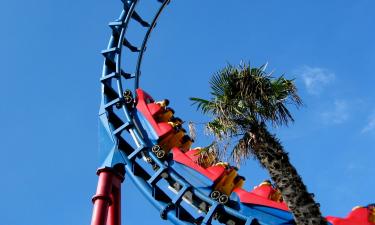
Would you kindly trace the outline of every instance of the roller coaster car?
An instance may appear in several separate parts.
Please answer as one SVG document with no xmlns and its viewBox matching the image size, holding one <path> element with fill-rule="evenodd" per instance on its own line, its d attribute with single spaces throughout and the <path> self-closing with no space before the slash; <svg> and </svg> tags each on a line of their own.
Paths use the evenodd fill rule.
<svg viewBox="0 0 375 225">
<path fill-rule="evenodd" d="M 169 100 L 164 100 L 159 102 L 155 102 L 150 95 L 149 95 L 144 91 L 140 89 L 136 89 L 137 97 L 137 110 L 140 115 L 140 119 L 146 129 L 148 133 L 151 140 L 155 146 L 151 149 L 156 155 L 160 159 L 164 157 L 173 147 L 178 147 L 185 151 L 189 150 L 191 146 L 193 141 L 186 133 L 182 126 L 183 121 L 175 116 L 174 118 L 174 113 L 173 109 L 167 107 L 169 104 Z"/>
<path fill-rule="evenodd" d="M 248 192 L 240 188 L 236 188 L 232 191 L 239 197 L 241 203 L 255 205 L 265 206 L 282 210 L 287 211 L 289 211 L 288 207 L 285 202 L 284 203 L 278 195 L 278 191 L 273 188 L 272 185 L 262 185 L 262 184 L 258 186 L 253 190 L 254 191 Z"/>
<path fill-rule="evenodd" d="M 283 201 L 282 199 L 281 192 L 273 187 L 270 181 L 266 180 L 259 185 L 254 188 L 251 192 L 254 194 L 258 195 L 270 200 L 278 202 L 282 202 Z"/>
<path fill-rule="evenodd" d="M 210 155 L 211 154 L 206 155 L 205 154 L 199 163 L 200 154 L 199 154 L 202 149 L 203 148 L 198 147 L 194 149 L 192 149 L 190 150 L 185 153 L 190 159 L 199 165 L 204 168 L 206 168 L 210 167 L 213 163 L 215 159 L 214 156 Z"/>
<path fill-rule="evenodd" d="M 158 144 L 165 153 L 167 153 L 174 147 L 178 147 L 185 152 L 187 147 L 188 149 L 191 145 L 191 141 L 190 144 L 186 142 L 190 141 L 186 139 L 186 131 L 183 129 L 177 129 L 179 130 L 175 130 L 163 138 L 158 141 Z"/>
<path fill-rule="evenodd" d="M 194 154 L 196 154 L 196 151 L 188 151 L 185 153 L 179 148 L 173 148 L 172 150 L 173 156 L 173 160 L 176 162 L 192 169 L 196 172 L 203 175 L 213 182 L 210 184 L 212 184 L 217 181 L 218 181 L 221 176 L 224 175 L 225 169 L 224 167 L 220 166 L 215 166 L 207 168 L 207 169 L 200 166 L 190 157 L 194 157 Z M 194 174 L 190 172 L 190 176 L 194 176 Z"/>
<path fill-rule="evenodd" d="M 375 223 L 375 205 L 373 204 L 366 207 L 356 207 L 350 212 L 346 218 L 341 218 L 329 216 L 326 219 L 334 225 L 374 225 Z"/>
<path fill-rule="evenodd" d="M 159 103 L 155 103 L 151 96 L 145 92 L 141 89 L 136 89 L 137 99 L 137 103 L 136 108 L 151 125 L 155 133 L 155 139 L 162 138 L 173 132 L 173 127 L 169 124 L 167 119 L 174 113 L 172 109 L 165 108 L 163 104 Z"/>
<path fill-rule="evenodd" d="M 274 218 L 279 218 L 280 223 L 276 224 L 291 224 L 287 222 L 294 220 L 285 203 L 274 201 L 268 198 L 278 191 L 273 189 L 271 185 L 260 185 L 252 192 L 247 192 L 240 187 L 243 185 L 244 180 L 242 177 L 238 176 L 235 168 L 225 165 L 217 165 L 204 168 L 200 166 L 196 163 L 197 155 L 198 150 L 191 150 L 185 153 L 178 148 L 172 148 L 173 160 L 171 163 L 171 167 L 189 182 L 191 185 L 205 193 L 210 195 L 212 199 L 216 200 L 220 203 L 225 204 L 230 199 L 238 203 L 240 212 L 249 213 L 257 209 L 260 212 L 275 216 Z"/>
<path fill-rule="evenodd" d="M 173 147 L 177 147 L 181 149 L 185 153 L 191 146 L 193 142 L 193 141 L 189 136 L 185 134 L 187 132 L 183 129 L 178 129 L 180 130 L 176 130 L 162 139 L 160 139 L 157 143 L 157 145 L 152 146 L 152 151 L 156 154 L 159 159 L 164 158 L 165 155 L 168 154 Z"/>
<path fill-rule="evenodd" d="M 223 163 L 212 166 L 204 167 L 197 164 L 199 149 L 195 149 L 185 152 L 187 153 L 182 152 L 180 148 L 173 148 L 173 160 L 178 163 L 183 165 L 188 168 L 193 169 L 188 173 L 187 180 L 194 180 L 198 179 L 202 175 L 210 180 L 212 182 L 206 182 L 206 185 L 199 184 L 199 186 L 209 188 L 210 190 L 210 197 L 215 200 L 219 201 L 220 203 L 225 204 L 229 201 L 229 197 L 231 194 L 234 188 L 238 188 L 242 187 L 245 179 L 237 174 L 237 169 L 233 167 L 229 167 L 228 164 Z M 186 168 L 180 167 L 176 169 L 180 171 L 178 172 L 189 171 Z"/>
</svg>

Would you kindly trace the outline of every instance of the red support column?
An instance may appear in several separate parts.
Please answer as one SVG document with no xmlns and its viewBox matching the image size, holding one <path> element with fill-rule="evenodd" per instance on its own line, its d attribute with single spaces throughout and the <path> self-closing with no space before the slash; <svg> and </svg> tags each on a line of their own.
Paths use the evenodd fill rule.
<svg viewBox="0 0 375 225">
<path fill-rule="evenodd" d="M 122 179 L 119 177 L 117 176 L 113 178 L 113 183 L 111 197 L 112 203 L 109 207 L 108 217 L 107 221 L 107 225 L 121 225 L 121 185 Z"/>
<path fill-rule="evenodd" d="M 123 180 L 123 176 L 121 175 L 113 169 L 109 168 L 106 168 L 98 170 L 99 179 L 96 194 L 92 200 L 94 205 L 92 218 L 91 225 L 121 225 L 121 184 Z"/>
</svg>

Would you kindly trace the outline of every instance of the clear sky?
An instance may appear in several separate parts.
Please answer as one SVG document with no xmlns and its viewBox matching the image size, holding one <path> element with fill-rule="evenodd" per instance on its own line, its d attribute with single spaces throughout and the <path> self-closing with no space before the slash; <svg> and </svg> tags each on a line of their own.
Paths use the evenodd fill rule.
<svg viewBox="0 0 375 225">
<path fill-rule="evenodd" d="M 179 117 L 200 123 L 209 120 L 197 113 L 187 98 L 192 96 L 207 97 L 209 76 L 228 63 L 236 64 L 243 60 L 248 61 L 257 66 L 267 62 L 275 74 L 285 74 L 290 78 L 295 78 L 305 104 L 300 110 L 294 110 L 296 122 L 288 127 L 274 129 L 311 192 L 314 192 L 324 214 L 343 216 L 354 206 L 375 202 L 374 191 L 375 95 L 374 91 L 375 27 L 374 0 L 343 1 L 251 0 L 223 1 L 205 0 L 174 0 L 162 16 L 150 42 L 144 63 L 141 86 L 157 98 L 169 98 Z M 101 1 L 1 0 L 0 5 L 0 50 L 1 73 L 0 142 L 1 193 L 0 216 L 2 225 L 46 225 L 89 224 L 92 210 L 91 198 L 95 191 L 97 179 L 95 172 L 98 165 L 98 110 L 100 99 L 100 87 L 99 80 L 103 60 L 100 51 L 106 47 L 110 32 L 107 23 L 117 18 L 120 12 L 120 0 Z M 146 224 L 169 224 L 160 220 L 159 215 L 134 187 L 130 180 L 126 180 L 123 191 L 123 225 Z M 240 173 L 247 177 L 246 189 L 250 189 L 268 177 L 265 171 L 261 170 L 255 161 L 249 160 Z M 208 144 L 207 138 L 202 136 L 197 140 L 197 145 Z M 146 14 L 151 10 L 144 8 L 139 11 Z M 134 42 L 139 44 L 140 40 L 135 37 Z"/>
</svg>

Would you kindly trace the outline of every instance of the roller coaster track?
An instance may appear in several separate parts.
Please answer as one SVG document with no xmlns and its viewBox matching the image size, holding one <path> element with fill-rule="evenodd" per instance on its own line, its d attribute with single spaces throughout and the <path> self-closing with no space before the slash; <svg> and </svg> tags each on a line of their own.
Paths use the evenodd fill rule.
<svg viewBox="0 0 375 225">
<path fill-rule="evenodd" d="M 248 225 L 253 224 L 287 224 L 281 222 L 280 218 L 254 210 L 244 215 L 235 208 L 220 204 L 199 190 L 195 188 L 165 162 L 159 159 L 151 150 L 153 145 L 149 139 L 137 115 L 128 104 L 126 97 L 126 92 L 131 89 L 133 94 L 139 86 L 142 62 L 149 38 L 157 23 L 160 16 L 171 0 L 152 0 L 160 3 L 151 22 L 146 22 L 136 10 L 141 3 L 137 0 L 122 0 L 123 10 L 119 18 L 113 22 L 108 23 L 112 33 L 107 49 L 101 52 L 105 58 L 101 79 L 102 89 L 101 87 L 102 97 L 99 114 L 100 122 L 100 141 L 101 163 L 98 175 L 103 171 L 115 171 L 119 176 L 120 182 L 125 174 L 133 181 L 136 186 L 160 213 L 161 218 L 178 225 L 187 224 L 211 224 L 214 220 L 220 223 L 233 225 L 242 224 Z M 142 44 L 139 48 L 133 45 L 127 35 L 130 22 L 135 22 L 136 25 L 144 27 L 145 32 Z M 126 52 L 136 55 L 135 69 L 134 73 L 128 72 L 128 65 L 124 66 L 122 61 L 126 61 Z M 97 195 L 93 198 L 94 204 L 97 199 L 107 200 L 108 205 L 113 204 L 113 200 L 107 198 L 101 194 L 98 186 Z M 194 206 L 188 202 L 199 202 L 201 207 Z M 120 224 L 121 222 L 104 222 L 109 225 Z M 144 0 L 141 4 L 151 4 L 151 0 Z M 93 220 L 92 224 L 102 224 L 106 219 L 101 223 Z"/>
<path fill-rule="evenodd" d="M 155 27 L 159 17 L 170 1 L 160 1 L 160 6 L 151 23 L 145 22 L 136 11 L 139 0 L 122 0 L 124 8 L 118 20 L 109 23 L 112 33 L 107 49 L 101 52 L 105 58 L 102 77 L 102 99 L 99 116 L 101 123 L 101 141 L 100 150 L 106 156 L 100 168 L 113 168 L 117 165 L 124 165 L 126 173 L 144 195 L 160 212 L 161 218 L 169 220 L 175 224 L 210 224 L 214 218 L 220 218 L 225 223 L 232 220 L 232 224 L 250 224 L 257 219 L 260 224 L 273 224 L 273 218 L 265 218 L 263 222 L 258 218 L 246 216 L 239 213 L 234 209 L 219 204 L 190 185 L 178 174 L 157 158 L 155 154 L 150 151 L 152 144 L 144 138 L 142 128 L 132 112 L 125 105 L 123 95 L 124 91 L 132 88 L 127 84 L 134 80 L 134 90 L 139 87 L 139 81 L 141 74 L 142 59 L 150 36 Z M 134 47 L 126 37 L 128 25 L 131 20 L 135 20 L 147 30 L 140 48 Z M 181 204 L 185 196 L 205 202 L 209 210 L 197 219 Z M 126 68 L 122 68 L 123 46 L 138 56 L 134 74 L 127 73 Z M 158 185 L 167 176 L 169 182 L 178 183 L 178 187 L 175 191 L 175 196 L 171 197 Z M 155 163 L 158 169 L 150 173 L 143 167 L 151 165 L 142 162 L 145 155 Z M 132 138 L 134 143 L 130 143 Z M 146 4 L 147 0 L 142 2 Z"/>
</svg>

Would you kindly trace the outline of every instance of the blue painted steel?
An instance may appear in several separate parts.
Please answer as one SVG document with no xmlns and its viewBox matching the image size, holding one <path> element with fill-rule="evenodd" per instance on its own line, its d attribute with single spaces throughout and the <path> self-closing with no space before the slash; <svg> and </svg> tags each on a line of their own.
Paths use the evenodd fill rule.
<svg viewBox="0 0 375 225">
<path fill-rule="evenodd" d="M 156 25 L 156 23 L 164 8 L 169 4 L 170 0 L 163 0 L 158 2 L 163 2 L 163 4 L 160 8 L 153 20 L 151 24 L 150 28 L 147 32 L 142 43 L 142 45 L 139 56 L 137 61 L 136 72 L 136 78 L 135 85 L 134 89 L 137 89 L 139 86 L 139 81 L 141 74 L 141 70 L 140 70 L 143 57 L 144 53 L 146 49 L 146 46 L 152 32 Z"/>
<path fill-rule="evenodd" d="M 137 115 L 139 120 L 142 125 L 142 126 L 147 134 L 148 139 L 154 144 L 156 144 L 159 138 L 156 132 L 155 131 L 152 127 L 152 126 L 145 117 L 141 113 L 137 111 Z"/>
<path fill-rule="evenodd" d="M 171 162 L 170 165 L 175 171 L 183 177 L 193 186 L 197 188 L 204 188 L 209 187 L 212 191 L 212 187 L 214 183 L 214 182 L 202 174 L 198 172 L 193 169 L 186 166 L 177 162 Z"/>
<path fill-rule="evenodd" d="M 201 212 L 205 215 L 201 224 L 210 224 L 216 214 L 220 214 L 221 219 L 232 218 L 242 224 L 251 224 L 255 217 L 260 224 L 291 224 L 285 223 L 289 216 L 268 208 L 238 204 L 229 207 L 221 205 L 208 197 L 213 183 L 207 178 L 193 170 L 173 161 L 162 162 L 149 150 L 156 143 L 158 138 L 152 127 L 144 117 L 133 108 L 124 104 L 123 95 L 125 88 L 129 89 L 128 80 L 133 79 L 134 83 L 134 91 L 139 85 L 139 79 L 141 75 L 141 65 L 147 43 L 159 17 L 164 9 L 169 4 L 169 0 L 158 0 L 161 4 L 150 24 L 143 20 L 135 10 L 140 0 L 121 0 L 124 4 L 124 9 L 117 20 L 109 24 L 112 30 L 112 34 L 107 49 L 102 52 L 105 58 L 101 80 L 102 86 L 102 98 L 99 112 L 100 128 L 99 126 L 100 136 L 99 143 L 101 159 L 100 167 L 114 167 L 119 164 L 124 165 L 127 174 L 146 198 L 161 212 L 161 216 L 175 224 L 192 224 L 196 222 L 194 216 L 184 209 L 182 205 L 185 194 L 189 193 L 197 200 L 205 203 L 210 206 L 208 212 Z M 128 25 L 132 18 L 148 30 L 139 49 L 131 44 L 125 37 Z M 121 62 L 123 51 L 123 46 L 129 48 L 134 54 L 138 54 L 138 59 L 135 66 L 136 70 L 134 74 L 130 74 L 123 70 Z M 169 181 L 177 182 L 181 187 L 171 199 L 161 197 L 166 195 L 163 190 L 157 189 L 160 180 L 166 178 L 161 175 L 166 173 Z M 140 157 L 148 157 L 157 169 L 148 173 L 136 159 Z M 131 144 L 124 137 L 129 137 L 135 142 Z M 121 119 L 116 113 L 122 113 Z M 230 199 L 237 199 L 233 195 Z"/>
</svg>

